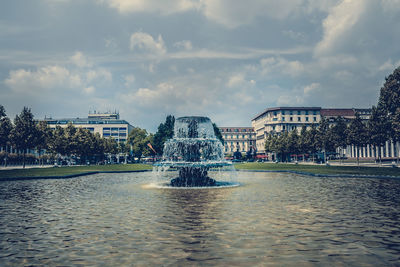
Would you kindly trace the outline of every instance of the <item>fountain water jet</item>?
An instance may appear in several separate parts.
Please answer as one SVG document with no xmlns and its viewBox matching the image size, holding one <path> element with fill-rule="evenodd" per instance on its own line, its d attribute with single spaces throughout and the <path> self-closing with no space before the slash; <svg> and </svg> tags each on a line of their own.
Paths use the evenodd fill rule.
<svg viewBox="0 0 400 267">
<path fill-rule="evenodd" d="M 210 119 L 206 117 L 189 116 L 191 117 L 181 117 L 176 119 L 174 129 L 174 137 L 165 143 L 164 148 L 163 160 L 155 165 L 163 169 L 171 167 L 178 169 L 179 177 L 171 180 L 170 185 L 176 187 L 196 187 L 213 186 L 218 185 L 216 181 L 208 176 L 208 173 L 211 168 L 220 168 L 224 166 L 232 166 L 232 163 L 225 160 L 223 150 L 223 145 L 216 137 L 214 133 L 214 129 Z"/>
</svg>

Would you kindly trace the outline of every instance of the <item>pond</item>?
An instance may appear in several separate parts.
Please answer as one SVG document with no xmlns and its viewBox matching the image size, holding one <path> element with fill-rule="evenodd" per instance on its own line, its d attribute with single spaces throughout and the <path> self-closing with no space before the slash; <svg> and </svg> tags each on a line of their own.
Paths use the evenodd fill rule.
<svg viewBox="0 0 400 267">
<path fill-rule="evenodd" d="M 297 266 L 351 265 L 358 266 L 387 266 L 400 264 L 400 181 L 391 179 L 317 178 L 292 174 L 239 172 L 237 179 L 241 186 L 206 189 L 170 189 L 147 186 L 154 180 L 152 172 L 145 173 L 100 174 L 70 179 L 47 179 L 0 182 L 0 259 L 2 266 L 39 265 L 99 265 L 114 266 L 123 265 L 146 266 L 162 265 L 195 266 L 252 266 L 256 265 Z"/>
</svg>

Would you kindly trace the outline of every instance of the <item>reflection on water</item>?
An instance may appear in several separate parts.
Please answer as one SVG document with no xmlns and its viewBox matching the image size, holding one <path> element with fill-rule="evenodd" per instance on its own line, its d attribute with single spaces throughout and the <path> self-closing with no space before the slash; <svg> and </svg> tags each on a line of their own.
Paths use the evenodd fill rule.
<svg viewBox="0 0 400 267">
<path fill-rule="evenodd" d="M 137 266 L 170 265 L 249 266 L 253 265 L 302 266 L 326 265 L 383 266 L 399 265 L 400 260 L 400 180 L 321 178 L 313 178 L 290 174 L 260 173 L 239 173 L 238 180 L 242 185 L 238 187 L 200 190 L 190 189 L 177 190 L 143 187 L 151 181 L 150 173 L 132 173 L 128 174 L 103 174 L 64 180 L 41 180 L 0 182 L 0 261 L 3 266 L 36 265 L 133 265 Z"/>
</svg>

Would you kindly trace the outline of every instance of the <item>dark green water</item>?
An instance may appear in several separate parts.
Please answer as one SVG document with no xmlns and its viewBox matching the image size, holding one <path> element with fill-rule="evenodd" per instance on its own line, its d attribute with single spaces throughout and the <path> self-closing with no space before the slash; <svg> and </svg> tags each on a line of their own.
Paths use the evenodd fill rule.
<svg viewBox="0 0 400 267">
<path fill-rule="evenodd" d="M 239 187 L 195 190 L 189 189 L 161 189 L 147 186 L 153 178 L 152 173 L 102 174 L 65 180 L 41 180 L 0 182 L 0 266 L 42 265 L 53 266 L 59 265 L 148 266 L 361 266 L 400 266 L 400 180 L 314 178 L 290 174 L 239 172 L 237 180 L 243 185 Z"/>
</svg>

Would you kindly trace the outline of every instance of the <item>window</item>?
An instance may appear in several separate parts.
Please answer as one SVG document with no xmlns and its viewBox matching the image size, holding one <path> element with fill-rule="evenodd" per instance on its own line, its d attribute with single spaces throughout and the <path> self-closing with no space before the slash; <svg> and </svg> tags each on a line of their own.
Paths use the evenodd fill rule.
<svg viewBox="0 0 400 267">
<path fill-rule="evenodd" d="M 118 128 L 111 128 L 112 131 L 118 131 Z"/>
<path fill-rule="evenodd" d="M 313 113 L 313 115 L 317 115 L 317 111 L 314 110 Z"/>
<path fill-rule="evenodd" d="M 277 117 L 277 112 L 276 111 L 273 113 L 275 117 L 276 115 Z"/>
<path fill-rule="evenodd" d="M 103 133 L 103 135 L 104 137 L 109 136 L 110 136 L 110 133 Z"/>
<path fill-rule="evenodd" d="M 118 137 L 118 133 L 111 133 L 111 136 L 116 137 Z"/>
<path fill-rule="evenodd" d="M 285 111 L 283 109 L 281 113 L 283 114 L 281 115 L 285 115 Z"/>
<path fill-rule="evenodd" d="M 126 128 L 119 128 L 119 131 L 126 131 L 128 129 Z"/>
<path fill-rule="evenodd" d="M 309 112 L 307 111 L 305 111 L 305 115 L 309 115 Z"/>
<path fill-rule="evenodd" d="M 318 121 L 317 120 L 317 117 L 313 117 L 314 122 Z"/>
<path fill-rule="evenodd" d="M 120 136 L 124 136 L 125 138 L 126 134 L 127 133 L 124 133 L 120 132 L 119 135 Z"/>
<path fill-rule="evenodd" d="M 290 111 L 290 115 L 293 115 L 293 111 Z"/>
<path fill-rule="evenodd" d="M 108 131 L 110 131 L 110 128 L 103 128 L 103 132 Z"/>
<path fill-rule="evenodd" d="M 297 115 L 301 115 L 301 111 L 297 111 Z"/>
<path fill-rule="evenodd" d="M 273 118 L 273 121 L 277 121 L 278 119 L 277 118 Z"/>
<path fill-rule="evenodd" d="M 301 120 L 301 117 L 298 117 L 298 122 L 302 121 Z"/>
<path fill-rule="evenodd" d="M 282 117 L 282 121 L 285 121 L 285 117 Z"/>
<path fill-rule="evenodd" d="M 306 122 L 310 121 L 309 120 L 308 116 L 307 118 L 306 116 Z"/>
<path fill-rule="evenodd" d="M 290 121 L 293 121 L 293 117 L 290 117 Z"/>
</svg>

